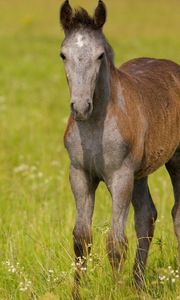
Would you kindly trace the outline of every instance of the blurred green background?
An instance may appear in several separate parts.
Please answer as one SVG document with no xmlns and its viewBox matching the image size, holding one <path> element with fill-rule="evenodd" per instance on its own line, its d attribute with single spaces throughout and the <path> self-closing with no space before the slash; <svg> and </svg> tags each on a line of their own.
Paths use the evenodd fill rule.
<svg viewBox="0 0 180 300">
<path fill-rule="evenodd" d="M 68 180 L 69 160 L 63 145 L 63 136 L 69 111 L 69 95 L 62 62 L 59 58 L 60 45 L 63 39 L 63 33 L 60 27 L 58 18 L 60 1 L 34 0 L 0 0 L 0 161 L 0 291 L 0 299 L 63 299 L 71 299 L 71 289 L 73 282 L 73 260 L 72 231 L 75 220 L 75 207 Z M 129 241 L 128 258 L 123 272 L 121 288 L 112 282 L 111 271 L 106 255 L 105 246 L 105 239 L 111 220 L 111 200 L 103 184 L 100 185 L 97 195 L 93 227 L 94 231 L 94 244 L 87 277 L 82 285 L 81 291 L 83 299 L 180 299 L 180 288 L 177 271 L 177 243 L 174 235 L 170 212 L 173 204 L 172 190 L 169 179 L 163 168 L 150 178 L 151 191 L 159 213 L 154 240 L 151 248 L 146 275 L 145 293 L 137 294 L 132 285 L 132 269 L 136 242 L 132 208 L 129 215 L 127 230 Z M 108 11 L 108 21 L 103 30 L 114 49 L 117 65 L 131 58 L 142 56 L 168 58 L 180 63 L 180 0 L 153 0 L 149 1 L 135 0 L 106 0 Z M 81 5 L 92 13 L 98 1 L 72 1 L 72 6 Z"/>
</svg>

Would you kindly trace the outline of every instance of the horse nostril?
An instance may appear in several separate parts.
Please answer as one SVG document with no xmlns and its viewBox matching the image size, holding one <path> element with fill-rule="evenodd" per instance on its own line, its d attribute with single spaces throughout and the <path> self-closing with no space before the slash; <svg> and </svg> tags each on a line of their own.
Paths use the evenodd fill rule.
<svg viewBox="0 0 180 300">
<path fill-rule="evenodd" d="M 72 101 L 71 106 L 71 111 L 74 112 L 72 111 L 76 112 L 75 108 L 74 107 L 74 103 Z"/>
<path fill-rule="evenodd" d="M 91 108 L 91 104 L 92 103 L 88 102 L 88 106 L 86 110 L 87 113 L 90 112 Z"/>
</svg>

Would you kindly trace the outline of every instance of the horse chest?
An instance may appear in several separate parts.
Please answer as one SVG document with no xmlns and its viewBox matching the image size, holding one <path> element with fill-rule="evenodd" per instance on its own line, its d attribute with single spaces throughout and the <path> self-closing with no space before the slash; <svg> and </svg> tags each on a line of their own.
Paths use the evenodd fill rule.
<svg viewBox="0 0 180 300">
<path fill-rule="evenodd" d="M 123 140 L 120 132 L 118 128 L 115 120 L 108 120 L 103 123 L 103 125 L 98 127 L 98 125 L 91 126 L 87 124 L 79 123 L 74 123 L 67 135 L 65 139 L 65 145 L 68 151 L 71 161 L 74 166 L 84 168 L 98 176 L 102 176 L 111 171 L 119 168 L 125 155 L 126 151 L 126 146 Z"/>
</svg>

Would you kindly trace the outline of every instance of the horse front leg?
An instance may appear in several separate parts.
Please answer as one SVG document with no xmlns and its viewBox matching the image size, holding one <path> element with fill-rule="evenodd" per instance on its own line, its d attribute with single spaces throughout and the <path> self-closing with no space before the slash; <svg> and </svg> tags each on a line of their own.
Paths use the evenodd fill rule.
<svg viewBox="0 0 180 300">
<path fill-rule="evenodd" d="M 86 259 L 91 250 L 92 240 L 92 233 L 91 229 L 92 219 L 94 207 L 95 191 L 97 187 L 98 183 L 92 180 L 92 179 L 84 170 L 80 169 L 76 169 L 75 167 L 71 166 L 70 173 L 70 181 L 73 193 L 75 198 L 76 204 L 76 223 L 73 231 L 74 241 L 75 263 L 76 268 L 75 273 L 75 287 L 74 298 L 79 298 L 78 286 L 80 282 L 81 275 L 86 269 Z"/>
<path fill-rule="evenodd" d="M 134 175 L 132 171 L 128 166 L 124 165 L 121 169 L 115 172 L 110 179 L 108 183 L 108 187 L 112 196 L 112 227 L 109 233 L 107 240 L 107 249 L 109 260 L 113 270 L 113 275 L 117 276 L 121 270 L 126 256 L 127 247 L 128 243 L 125 233 L 125 227 L 131 200 L 133 188 L 134 179 Z"/>
</svg>

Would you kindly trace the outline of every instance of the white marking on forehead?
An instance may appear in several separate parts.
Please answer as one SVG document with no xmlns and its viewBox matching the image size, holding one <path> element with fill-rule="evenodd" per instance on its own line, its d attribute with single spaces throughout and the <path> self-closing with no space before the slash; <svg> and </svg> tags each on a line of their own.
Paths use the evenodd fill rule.
<svg viewBox="0 0 180 300">
<path fill-rule="evenodd" d="M 83 37 L 80 33 L 77 37 L 77 42 L 76 43 L 78 47 L 82 48 L 84 45 Z"/>
</svg>

